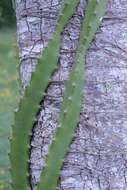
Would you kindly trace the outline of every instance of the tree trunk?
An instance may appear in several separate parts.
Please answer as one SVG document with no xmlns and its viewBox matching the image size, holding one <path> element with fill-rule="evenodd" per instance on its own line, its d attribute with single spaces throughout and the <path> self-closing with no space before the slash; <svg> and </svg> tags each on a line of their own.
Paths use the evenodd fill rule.
<svg viewBox="0 0 127 190">
<path fill-rule="evenodd" d="M 60 190 L 127 190 L 127 100 L 127 0 L 108 0 L 107 12 L 92 44 L 87 54 L 86 60 L 84 89 L 84 98 L 79 122 L 71 145 L 68 153 L 64 161 L 58 186 Z M 57 120 L 64 90 L 64 81 L 67 80 L 71 66 L 72 66 L 79 36 L 83 12 L 86 2 L 85 0 L 80 0 L 80 4 L 61 35 L 61 48 L 59 58 L 59 69 L 52 77 L 52 82 L 48 89 L 47 95 L 43 101 L 41 111 L 38 116 L 38 123 L 34 128 L 33 138 L 31 144 L 31 161 L 30 168 L 32 189 L 34 189 L 39 179 L 40 173 L 45 163 L 44 159 L 48 152 L 48 146 L 52 140 L 54 130 L 57 126 Z M 20 71 L 21 77 L 24 87 L 27 86 L 30 80 L 31 72 L 35 70 L 37 59 L 46 45 L 54 29 L 56 23 L 56 19 L 61 5 L 62 0 L 17 0 L 16 4 L 17 20 L 18 38 L 20 53 Z"/>
</svg>

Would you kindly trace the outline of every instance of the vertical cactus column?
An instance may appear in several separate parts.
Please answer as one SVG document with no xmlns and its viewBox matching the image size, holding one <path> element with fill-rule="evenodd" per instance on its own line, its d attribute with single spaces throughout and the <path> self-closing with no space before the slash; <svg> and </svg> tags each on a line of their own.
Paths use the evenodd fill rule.
<svg viewBox="0 0 127 190">
<path fill-rule="evenodd" d="M 69 144 L 70 144 L 73 137 L 74 131 L 75 128 L 79 119 L 80 112 L 82 103 L 84 79 L 84 55 L 90 44 L 102 19 L 103 15 L 105 11 L 106 4 L 106 0 L 90 0 L 86 9 L 86 12 L 84 20 L 82 25 L 82 29 L 80 37 L 77 51 L 74 65 L 73 66 L 71 71 L 70 76 L 67 82 L 62 107 L 58 121 L 58 127 L 53 141 L 49 148 L 49 153 L 46 160 L 46 164 L 44 169 L 42 172 L 41 176 L 41 180 L 37 187 L 37 190 L 55 190 L 57 186 L 57 181 L 59 177 L 60 171 L 64 157 L 67 152 Z"/>
<path fill-rule="evenodd" d="M 33 126 L 36 121 L 36 114 L 39 108 L 40 101 L 41 101 L 44 96 L 46 87 L 47 87 L 49 83 L 49 79 L 51 75 L 55 69 L 57 65 L 60 43 L 60 34 L 68 20 L 71 16 L 76 6 L 79 1 L 75 0 L 71 1 L 66 1 L 63 3 L 62 10 L 58 19 L 56 29 L 51 40 L 50 41 L 47 48 L 43 51 L 43 56 L 39 59 L 36 71 L 32 76 L 31 82 L 29 86 L 30 87 L 27 87 L 23 97 L 20 101 L 19 109 L 15 114 L 15 122 L 13 127 L 12 128 L 11 151 L 10 157 L 11 165 L 12 169 L 11 167 L 12 184 L 13 190 L 25 190 L 29 189 L 29 182 L 28 180 L 29 176 L 28 172 L 29 160 L 29 147 L 31 132 Z"/>
</svg>

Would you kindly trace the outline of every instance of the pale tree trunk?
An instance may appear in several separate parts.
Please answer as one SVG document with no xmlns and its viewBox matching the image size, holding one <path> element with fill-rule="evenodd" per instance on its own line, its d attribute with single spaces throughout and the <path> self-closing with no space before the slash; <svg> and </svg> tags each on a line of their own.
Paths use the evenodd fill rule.
<svg viewBox="0 0 127 190">
<path fill-rule="evenodd" d="M 82 110 L 79 123 L 75 132 L 72 144 L 70 146 L 69 151 L 64 161 L 58 186 L 60 190 L 127 190 L 127 0 L 108 0 L 107 12 L 92 44 L 87 54 L 86 60 L 84 89 L 84 98 L 82 106 Z M 71 66 L 73 62 L 79 36 L 82 17 L 83 17 L 83 10 L 86 4 L 85 0 L 81 0 L 78 8 L 61 35 L 61 47 L 59 59 L 59 69 L 52 77 L 52 82 L 47 91 L 48 94 L 42 104 L 42 108 L 38 118 L 38 123 L 35 127 L 33 137 L 31 144 L 31 161 L 30 168 L 32 189 L 35 189 L 36 184 L 39 179 L 40 173 L 44 165 L 44 158 L 48 151 L 48 146 L 52 139 L 54 130 L 57 126 L 57 118 L 59 114 L 64 88 L 64 81 L 67 80 Z M 17 0 L 16 4 L 18 37 L 20 52 L 20 72 L 24 87 L 29 83 L 31 72 L 35 70 L 37 59 L 40 56 L 43 49 L 47 44 L 49 38 L 54 30 L 59 9 L 61 4 L 61 0 Z"/>
</svg>

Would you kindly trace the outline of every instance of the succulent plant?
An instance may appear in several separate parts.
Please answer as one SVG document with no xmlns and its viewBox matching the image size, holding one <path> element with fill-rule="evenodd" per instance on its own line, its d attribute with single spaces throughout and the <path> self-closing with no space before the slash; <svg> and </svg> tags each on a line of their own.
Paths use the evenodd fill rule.
<svg viewBox="0 0 127 190">
<path fill-rule="evenodd" d="M 24 96 L 21 98 L 18 111 L 15 114 L 15 122 L 12 129 L 11 149 L 10 158 L 11 164 L 12 186 L 13 190 L 29 190 L 29 175 L 28 171 L 29 165 L 29 154 L 30 142 L 32 131 L 34 125 L 37 120 L 36 115 L 38 112 L 40 105 L 40 103 L 45 96 L 45 92 L 50 82 L 50 79 L 55 69 L 56 71 L 59 54 L 61 35 L 60 35 L 68 21 L 74 12 L 75 8 L 79 2 L 79 0 L 65 0 L 62 6 L 61 12 L 58 17 L 56 27 L 52 37 L 47 46 L 43 51 L 43 55 L 39 58 L 36 70 L 32 75 L 31 81 L 29 85 L 25 90 Z M 37 190 L 55 190 L 57 186 L 57 181 L 59 177 L 60 173 L 60 169 L 62 165 L 63 161 L 68 149 L 68 147 L 72 140 L 75 128 L 79 119 L 81 109 L 83 94 L 84 76 L 85 64 L 85 54 L 90 45 L 90 44 L 93 39 L 97 29 L 98 28 L 104 14 L 106 5 L 106 0 L 89 0 L 88 5 L 85 12 L 85 16 L 83 21 L 82 26 L 80 37 L 74 63 L 72 67 L 68 81 L 66 83 L 66 88 L 62 105 L 58 121 L 59 126 L 56 130 L 53 142 L 51 144 L 49 147 L 49 152 L 46 159 L 46 164 L 42 172 L 41 176 L 40 181 L 37 186 Z"/>
</svg>

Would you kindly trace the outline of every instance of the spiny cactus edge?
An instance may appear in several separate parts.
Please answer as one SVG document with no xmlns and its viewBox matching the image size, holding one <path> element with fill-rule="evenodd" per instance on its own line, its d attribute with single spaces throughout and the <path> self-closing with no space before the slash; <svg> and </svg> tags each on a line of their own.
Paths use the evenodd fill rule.
<svg viewBox="0 0 127 190">
<path fill-rule="evenodd" d="M 53 141 L 49 147 L 49 151 L 48 155 L 46 159 L 46 164 L 43 170 L 42 170 L 40 182 L 38 183 L 37 190 L 55 190 L 57 187 L 57 183 L 60 173 L 60 169 L 62 165 L 65 156 L 68 150 L 68 147 L 72 140 L 74 133 L 74 131 L 78 121 L 79 121 L 79 117 L 81 109 L 83 95 L 84 77 L 84 68 L 85 70 L 84 64 L 85 60 L 84 55 L 86 54 L 86 50 L 89 48 L 91 41 L 92 41 L 101 21 L 105 11 L 106 5 L 106 0 L 89 0 L 82 26 L 82 29 L 78 45 L 78 47 L 74 64 L 73 64 L 71 72 L 68 80 L 66 84 L 65 92 L 62 107 L 58 121 L 58 126 L 59 126 L 56 130 L 56 132 Z"/>
<path fill-rule="evenodd" d="M 24 97 L 20 100 L 19 109 L 15 114 L 15 122 L 12 128 L 12 138 L 10 143 L 11 145 L 11 152 L 9 155 L 11 163 L 11 173 L 12 181 L 11 185 L 13 190 L 27 190 L 30 188 L 29 185 L 29 176 L 28 172 L 29 162 L 29 153 L 31 133 L 32 128 L 36 120 L 36 114 L 38 110 L 39 105 L 44 95 L 45 90 L 49 83 L 49 80 L 51 76 L 57 65 L 58 58 L 60 45 L 60 34 L 68 21 L 68 20 L 72 15 L 76 6 L 79 1 L 80 0 L 70 0 L 68 3 L 68 0 L 65 0 L 63 4 L 61 13 L 58 18 L 56 29 L 53 35 L 53 38 L 49 41 L 48 46 L 48 47 L 44 49 L 43 56 L 39 59 L 35 74 L 33 73 L 30 84 L 26 89 L 24 95 Z"/>
</svg>

